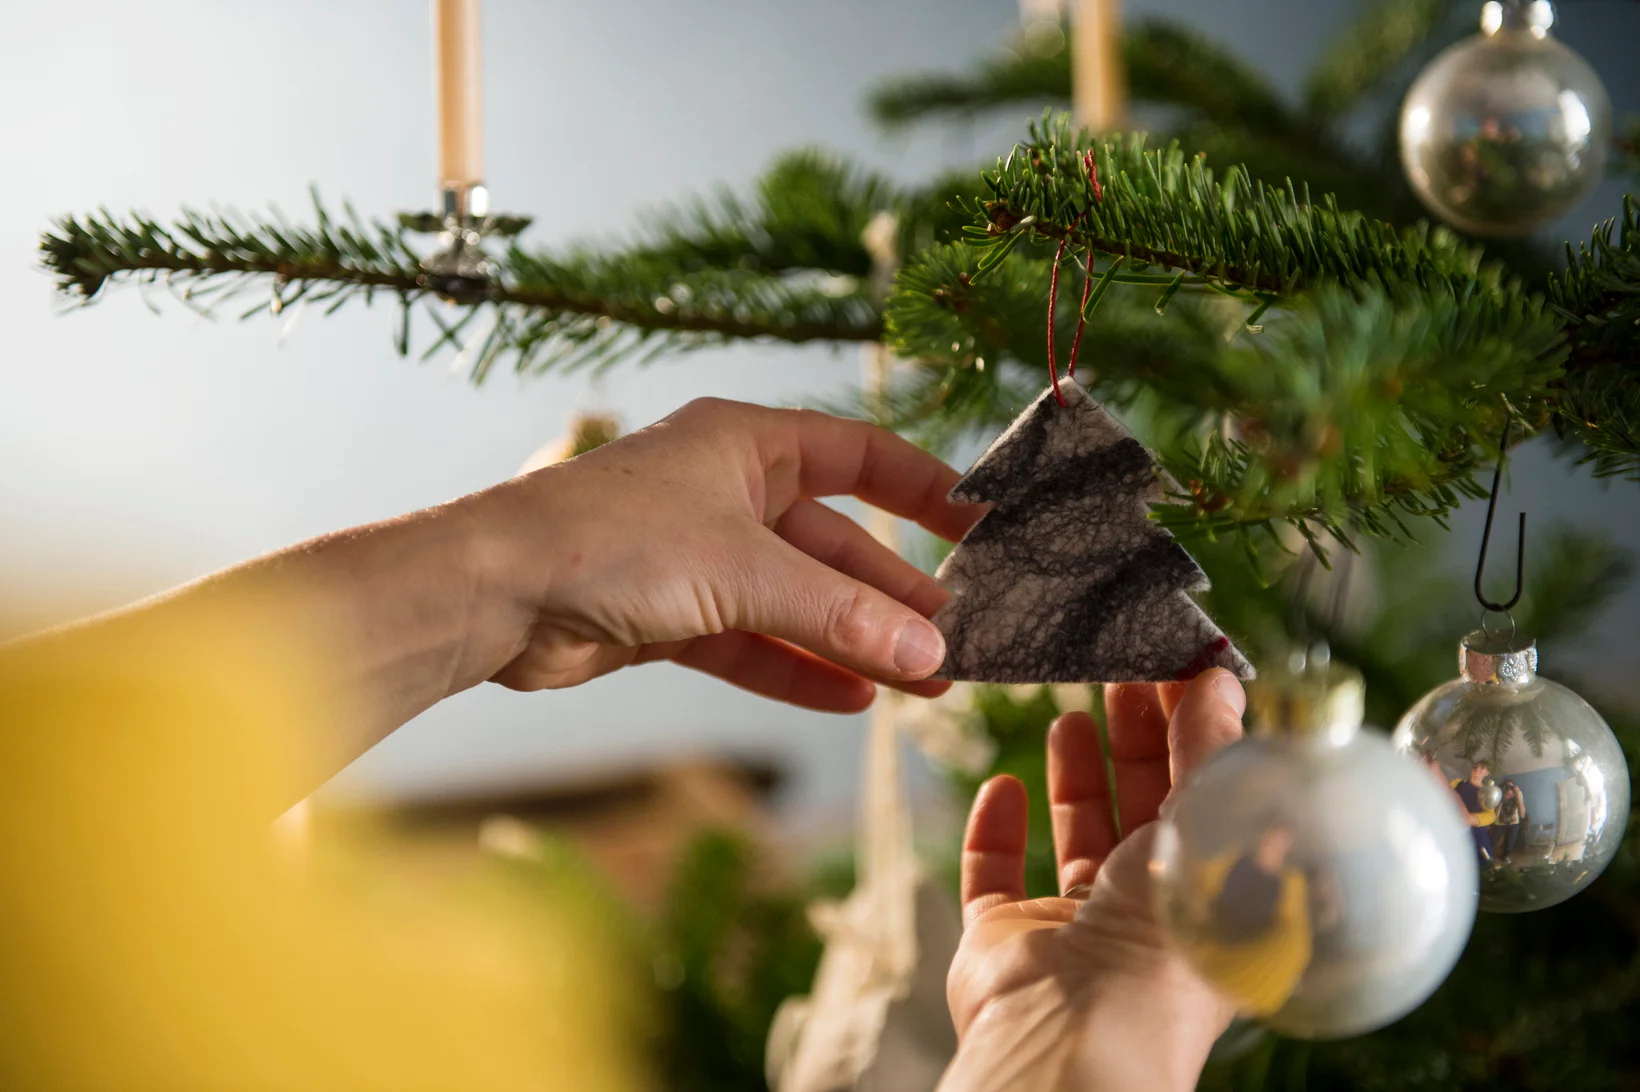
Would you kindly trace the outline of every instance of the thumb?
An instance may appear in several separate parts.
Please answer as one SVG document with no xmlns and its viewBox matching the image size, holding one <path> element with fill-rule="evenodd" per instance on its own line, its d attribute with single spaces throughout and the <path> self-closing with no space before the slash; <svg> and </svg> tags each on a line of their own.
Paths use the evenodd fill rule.
<svg viewBox="0 0 1640 1092">
<path fill-rule="evenodd" d="M 946 648 L 940 631 L 917 611 L 869 585 L 836 571 L 769 532 L 760 538 L 748 565 L 732 566 L 725 575 L 729 586 L 724 621 L 729 628 L 758 632 L 787 641 L 874 678 L 886 680 L 912 680 L 927 677 L 942 664 Z"/>
<path fill-rule="evenodd" d="M 1245 692 L 1236 677 L 1224 668 L 1213 668 L 1197 677 L 1188 684 L 1173 711 L 1168 729 L 1171 783 L 1176 788 L 1217 750 L 1240 739 L 1243 735 L 1242 716 L 1246 707 Z"/>
</svg>

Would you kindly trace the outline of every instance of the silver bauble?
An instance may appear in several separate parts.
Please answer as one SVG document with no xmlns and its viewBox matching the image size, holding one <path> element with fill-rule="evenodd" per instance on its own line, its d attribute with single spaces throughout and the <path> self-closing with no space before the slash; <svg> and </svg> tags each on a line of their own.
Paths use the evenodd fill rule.
<svg viewBox="0 0 1640 1092">
<path fill-rule="evenodd" d="M 1543 0 L 1523 5 L 1485 4 L 1481 33 L 1451 46 L 1431 62 L 1408 90 L 1400 118 L 1400 151 L 1407 176 L 1422 202 L 1440 218 L 1468 232 L 1486 236 L 1521 235 L 1577 206 L 1602 179 L 1611 135 L 1611 105 L 1598 75 L 1579 55 L 1549 35 L 1553 9 Z"/>
<path fill-rule="evenodd" d="M 1259 681 L 1249 685 L 1249 721 L 1278 729 L 1228 746 L 1199 768 L 1163 816 L 1151 869 L 1160 918 L 1195 968 L 1242 1009 L 1285 1034 L 1313 1038 L 1345 1037 L 1380 1028 L 1415 1008 L 1445 979 L 1467 940 L 1475 915 L 1475 863 L 1467 832 L 1443 787 L 1378 733 L 1360 729 L 1362 693 L 1359 677 L 1323 667 L 1323 684 L 1305 689 L 1302 678 L 1283 681 L 1262 667 Z M 1262 700 L 1272 686 L 1282 689 L 1277 700 Z"/>
<path fill-rule="evenodd" d="M 1630 790 L 1626 759 L 1613 733 L 1597 712 L 1571 689 L 1537 675 L 1536 645 L 1477 632 L 1465 637 L 1460 647 L 1460 677 L 1431 691 L 1405 714 L 1393 735 L 1396 746 L 1438 768 L 1440 779 L 1452 787 L 1463 817 L 1475 816 L 1469 834 L 1480 869 L 1480 906 L 1487 911 L 1516 912 L 1542 908 L 1564 901 L 1594 881 L 1617 852 L 1629 816 Z M 1489 806 L 1483 788 L 1488 776 L 1501 791 L 1497 803 Z M 1483 780 L 1471 793 L 1466 787 L 1478 774 Z"/>
</svg>

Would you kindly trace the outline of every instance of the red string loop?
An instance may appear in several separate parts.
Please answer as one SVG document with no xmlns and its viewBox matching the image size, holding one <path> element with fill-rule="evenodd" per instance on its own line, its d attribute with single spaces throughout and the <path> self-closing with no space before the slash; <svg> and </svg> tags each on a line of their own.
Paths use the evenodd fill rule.
<svg viewBox="0 0 1640 1092">
<path fill-rule="evenodd" d="M 1047 326 L 1047 351 L 1051 384 L 1056 399 L 1061 406 L 1068 405 L 1061 391 L 1057 367 L 1055 336 L 1055 316 L 1060 267 L 1071 236 L 1086 218 L 1091 208 L 1079 216 L 1057 247 L 1051 271 Z M 1093 288 L 1094 252 L 1090 244 L 1087 256 L 1084 285 L 1081 297 L 1076 330 L 1067 363 L 1067 375 L 1074 379 L 1081 344 L 1086 324 L 1086 310 Z M 1101 203 L 1103 198 L 1094 151 L 1090 149 L 1083 152 L 1082 161 L 1089 178 L 1096 203 Z"/>
<path fill-rule="evenodd" d="M 1055 346 L 1055 315 L 1058 283 L 1061 263 L 1069 238 L 1068 232 L 1060 241 L 1053 261 L 1050 280 L 1050 293 L 1047 322 L 1047 352 L 1051 383 L 1054 395 L 1059 404 L 1063 407 L 1068 405 L 1060 389 Z M 1080 327 L 1078 333 L 1078 341 L 1080 337 Z"/>
<path fill-rule="evenodd" d="M 1095 153 L 1091 148 L 1083 153 L 1083 164 L 1088 174 L 1096 203 L 1102 203 L 1102 187 L 1099 180 Z"/>
<path fill-rule="evenodd" d="M 1081 297 L 1076 332 L 1070 352 L 1067 368 L 1068 376 L 1074 379 L 1080 346 L 1086 322 L 1086 313 L 1094 282 L 1093 268 L 1094 253 L 1091 246 L 1088 251 L 1083 291 Z"/>
</svg>

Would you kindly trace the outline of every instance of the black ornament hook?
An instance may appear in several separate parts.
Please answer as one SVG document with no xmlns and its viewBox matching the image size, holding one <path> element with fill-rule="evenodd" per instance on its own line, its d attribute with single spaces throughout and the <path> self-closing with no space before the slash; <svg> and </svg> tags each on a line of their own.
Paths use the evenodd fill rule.
<svg viewBox="0 0 1640 1092">
<path fill-rule="evenodd" d="M 1524 538 L 1526 515 L 1525 511 L 1520 512 L 1517 545 L 1516 585 L 1513 595 L 1506 603 L 1498 603 L 1488 599 L 1483 592 L 1483 580 L 1501 478 L 1507 454 L 1510 423 L 1507 411 L 1491 488 L 1474 584 L 1475 595 L 1480 604 L 1488 611 L 1506 613 L 1520 601 L 1522 595 L 1524 578 Z"/>
</svg>

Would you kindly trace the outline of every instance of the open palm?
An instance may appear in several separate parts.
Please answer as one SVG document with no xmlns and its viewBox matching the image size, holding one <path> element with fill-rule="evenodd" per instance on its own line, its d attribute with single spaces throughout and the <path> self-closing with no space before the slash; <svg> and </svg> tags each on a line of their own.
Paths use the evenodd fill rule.
<svg viewBox="0 0 1640 1092">
<path fill-rule="evenodd" d="M 1096 724 L 1086 713 L 1069 713 L 1055 720 L 1048 737 L 1047 774 L 1060 890 L 1080 896 L 1027 899 L 1023 890 L 1028 806 L 1023 784 L 1009 776 L 994 777 L 977 794 L 965 837 L 962 871 L 965 934 L 949 974 L 948 995 L 961 1046 L 943 1089 L 1192 1088 L 1211 1042 L 1228 1022 L 1234 1009 L 1200 980 L 1166 939 L 1153 911 L 1147 869 L 1158 813 L 1174 786 L 1216 749 L 1240 737 L 1245 698 L 1233 675 L 1216 668 L 1188 684 L 1124 684 L 1104 690 L 1121 836 L 1118 832 Z"/>
</svg>

